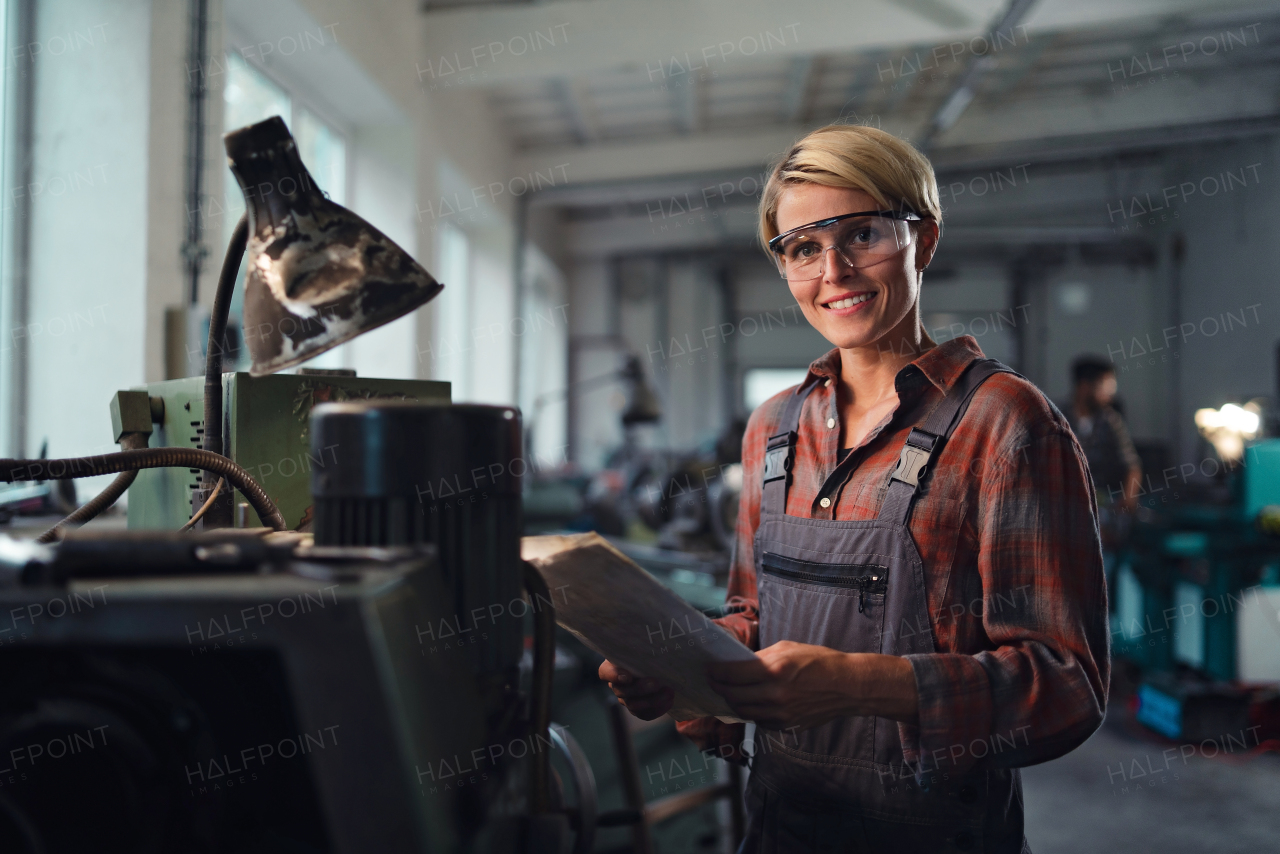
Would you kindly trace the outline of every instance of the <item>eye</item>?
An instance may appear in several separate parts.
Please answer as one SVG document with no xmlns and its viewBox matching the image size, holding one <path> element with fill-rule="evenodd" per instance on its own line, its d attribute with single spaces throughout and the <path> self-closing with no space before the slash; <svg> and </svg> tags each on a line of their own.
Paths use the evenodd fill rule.
<svg viewBox="0 0 1280 854">
<path fill-rule="evenodd" d="M 817 244 L 811 241 L 804 241 L 793 245 L 785 251 L 789 258 L 801 260 L 810 259 L 819 254 L 820 248 Z"/>
<path fill-rule="evenodd" d="M 870 225 L 863 225 L 853 230 L 849 235 L 849 243 L 852 245 L 866 245 L 875 242 L 878 236 L 875 228 Z"/>
</svg>

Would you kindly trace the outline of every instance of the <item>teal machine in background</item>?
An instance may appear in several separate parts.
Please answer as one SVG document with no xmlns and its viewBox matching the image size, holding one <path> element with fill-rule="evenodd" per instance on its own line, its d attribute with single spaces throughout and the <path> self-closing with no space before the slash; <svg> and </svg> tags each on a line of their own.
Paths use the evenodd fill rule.
<svg viewBox="0 0 1280 854">
<path fill-rule="evenodd" d="M 1244 519 L 1249 520 L 1257 519 L 1265 507 L 1280 507 L 1280 439 L 1270 439 L 1255 443 L 1246 449 L 1243 484 L 1243 503 Z"/>
<path fill-rule="evenodd" d="M 1259 441 L 1246 449 L 1243 465 L 1230 473 L 1231 501 L 1219 504 L 1171 501 L 1160 506 L 1153 516 L 1136 522 L 1117 575 L 1111 624 L 1112 653 L 1139 666 L 1144 674 L 1139 689 L 1139 721 L 1175 740 L 1211 738 L 1246 727 L 1248 707 L 1256 687 L 1280 683 L 1280 534 L 1273 519 L 1280 510 L 1280 439 Z"/>
<path fill-rule="evenodd" d="M 305 529 L 310 521 L 312 468 L 334 462 L 338 448 L 312 450 L 309 443 L 309 416 L 317 403 L 368 400 L 397 400 L 449 404 L 451 384 L 441 381 L 360 378 L 348 371 L 312 371 L 254 377 L 246 373 L 223 374 L 225 455 L 246 470 L 268 493 L 292 530 Z M 214 485 L 203 480 L 214 476 L 192 469 L 162 468 L 142 470 L 128 493 L 128 525 L 130 529 L 177 530 L 193 515 L 192 496 L 197 489 Z M 153 424 L 148 447 L 202 448 L 204 377 L 189 377 L 137 387 L 149 396 Z M 257 527 L 263 523 L 238 492 L 234 494 L 237 527 Z"/>
</svg>

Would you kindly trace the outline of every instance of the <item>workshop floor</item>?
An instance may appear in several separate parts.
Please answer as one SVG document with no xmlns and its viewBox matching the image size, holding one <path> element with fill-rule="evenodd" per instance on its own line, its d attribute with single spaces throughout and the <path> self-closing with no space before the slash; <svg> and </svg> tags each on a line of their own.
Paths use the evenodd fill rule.
<svg viewBox="0 0 1280 854">
<path fill-rule="evenodd" d="M 1078 854 L 1083 851 L 1154 852 L 1169 854 L 1212 852 L 1249 854 L 1280 849 L 1280 754 L 1257 752 L 1256 741 L 1248 732 L 1216 745 L 1211 741 L 1184 758 L 1178 747 L 1136 725 L 1122 703 L 1112 703 L 1107 721 L 1085 744 L 1063 758 L 1023 770 L 1027 838 L 1034 854 Z"/>
<path fill-rule="evenodd" d="M 1184 758 L 1177 747 L 1135 724 L 1121 704 L 1115 704 L 1108 721 L 1081 748 L 1054 762 L 1023 769 L 1027 835 L 1033 854 L 1074 854 L 1105 851 L 1170 854 L 1252 854 L 1280 849 L 1280 754 L 1257 752 L 1253 739 L 1246 734 L 1248 749 L 1240 749 L 1241 738 L 1228 742 L 1215 758 L 1204 757 L 1215 750 L 1211 744 Z M 703 770 L 698 754 L 668 726 L 658 724 L 635 734 L 647 799 L 653 800 L 683 786 L 713 783 L 716 775 Z M 579 737 L 589 743 L 601 788 L 601 808 L 617 808 L 623 804 L 603 745 L 607 738 L 597 699 L 586 692 L 561 714 L 574 721 Z M 705 808 L 654 830 L 654 854 L 700 854 L 725 849 L 715 840 L 716 821 L 714 809 Z M 597 839 L 596 852 L 625 851 L 629 846 L 625 831 L 603 831 Z M 673 772 L 690 774 L 683 780 L 671 778 Z"/>
<path fill-rule="evenodd" d="M 1241 731 L 1227 738 L 1182 748 L 1136 723 L 1123 687 L 1114 685 L 1107 721 L 1084 745 L 1061 759 L 1023 770 L 1027 838 L 1034 854 L 1074 854 L 1103 851 L 1169 854 L 1241 854 L 1280 850 L 1280 753 L 1260 750 L 1255 733 Z M 647 724 L 632 723 L 646 801 L 716 782 L 718 762 L 705 763 L 694 748 L 664 719 Z M 606 693 L 591 677 L 592 665 L 583 667 L 581 675 L 558 686 L 559 701 L 553 719 L 568 725 L 591 758 L 599 788 L 601 810 L 623 806 L 602 700 Z M 654 828 L 654 854 L 709 854 L 726 851 L 715 808 L 709 806 Z M 626 830 L 601 829 L 594 848 L 598 854 L 629 851 L 631 842 Z M 591 654 L 563 635 L 561 641 L 587 660 Z"/>
</svg>

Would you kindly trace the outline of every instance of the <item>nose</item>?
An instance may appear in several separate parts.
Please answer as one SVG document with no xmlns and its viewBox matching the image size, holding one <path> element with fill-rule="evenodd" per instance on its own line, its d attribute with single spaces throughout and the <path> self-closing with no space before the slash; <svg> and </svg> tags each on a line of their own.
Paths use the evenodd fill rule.
<svg viewBox="0 0 1280 854">
<path fill-rule="evenodd" d="M 844 256 L 840 251 L 837 246 L 833 245 L 824 249 L 823 258 L 823 267 L 822 274 L 823 278 L 827 278 L 829 274 L 833 273 L 838 277 L 842 277 L 843 273 L 836 264 L 835 262 L 829 262 L 828 257 L 829 253 L 834 253 L 839 262 L 843 264 L 846 269 L 852 270 L 853 266 Z"/>
</svg>

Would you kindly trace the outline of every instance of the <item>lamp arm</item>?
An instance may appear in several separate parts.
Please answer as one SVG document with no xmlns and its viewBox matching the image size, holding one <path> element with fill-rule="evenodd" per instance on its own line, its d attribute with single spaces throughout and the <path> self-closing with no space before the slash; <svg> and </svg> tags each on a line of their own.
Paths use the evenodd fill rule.
<svg viewBox="0 0 1280 854">
<path fill-rule="evenodd" d="M 529 449 L 533 448 L 533 438 L 534 428 L 545 405 L 557 399 L 566 399 L 573 393 L 600 387 L 605 387 L 619 380 L 628 377 L 624 369 L 610 373 L 589 378 L 570 384 L 564 388 L 541 394 L 534 398 L 530 415 L 526 422 L 524 441 L 525 447 Z"/>
<path fill-rule="evenodd" d="M 607 386 L 620 379 L 625 379 L 629 376 L 624 370 L 619 370 L 610 373 L 589 378 L 570 384 L 564 388 L 539 395 L 534 400 L 535 409 L 539 408 L 557 398 L 566 398 L 572 393 Z"/>
<path fill-rule="evenodd" d="M 205 372 L 203 449 L 223 455 L 222 420 L 223 398 L 222 394 L 223 348 L 230 305 L 240 264 L 247 252 L 248 222 L 246 210 L 237 223 L 226 251 L 210 316 Z"/>
</svg>

